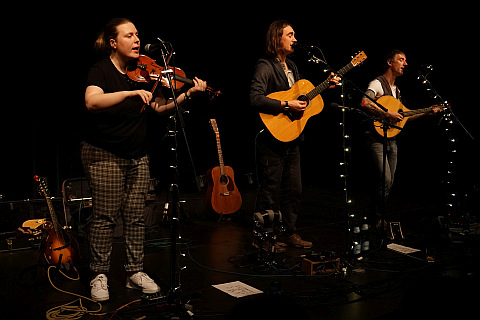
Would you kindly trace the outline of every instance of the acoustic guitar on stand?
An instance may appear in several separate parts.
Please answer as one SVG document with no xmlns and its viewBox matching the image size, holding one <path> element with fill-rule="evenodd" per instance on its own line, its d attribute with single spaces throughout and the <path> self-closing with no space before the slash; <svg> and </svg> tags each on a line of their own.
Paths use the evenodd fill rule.
<svg viewBox="0 0 480 320">
<path fill-rule="evenodd" d="M 281 113 L 276 115 L 264 113 L 259 113 L 263 122 L 272 135 L 279 141 L 288 142 L 294 140 L 302 133 L 309 118 L 323 111 L 324 103 L 320 93 L 330 85 L 328 78 L 315 88 L 309 80 L 301 79 L 294 84 L 289 90 L 271 93 L 266 97 L 281 101 L 299 100 L 308 102 L 305 111 L 296 113 L 286 112 L 288 113 Z M 351 62 L 337 72 L 337 75 L 341 77 L 347 72 L 364 61 L 367 57 L 363 51 L 353 58 Z"/>
<path fill-rule="evenodd" d="M 394 137 L 399 134 L 405 125 L 409 117 L 414 115 L 426 113 L 430 112 L 434 108 L 439 108 L 443 109 L 450 108 L 448 104 L 444 106 L 434 105 L 430 107 L 426 108 L 418 109 L 414 110 L 410 110 L 403 105 L 399 100 L 392 96 L 384 95 L 375 101 L 391 112 L 396 112 L 400 113 L 404 118 L 400 121 L 392 124 L 398 128 L 392 127 L 387 128 L 387 137 L 390 138 Z M 378 121 L 374 121 L 374 126 L 377 133 L 384 137 L 383 127 L 382 123 Z"/>
<path fill-rule="evenodd" d="M 208 186 L 206 196 L 206 206 L 221 215 L 234 213 L 239 210 L 242 204 L 242 197 L 236 186 L 234 179 L 234 172 L 232 168 L 224 165 L 223 156 L 221 146 L 219 130 L 215 119 L 210 119 L 211 126 L 216 135 L 217 148 L 219 160 L 219 165 L 207 171 Z"/>
</svg>

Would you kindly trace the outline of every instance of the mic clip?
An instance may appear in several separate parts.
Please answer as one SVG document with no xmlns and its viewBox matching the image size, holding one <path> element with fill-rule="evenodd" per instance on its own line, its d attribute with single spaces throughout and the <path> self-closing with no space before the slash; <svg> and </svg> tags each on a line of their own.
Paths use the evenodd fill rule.
<svg viewBox="0 0 480 320">
<path fill-rule="evenodd" d="M 321 63 L 325 64 L 327 63 L 323 60 L 317 57 L 313 54 L 310 52 L 309 51 L 310 56 L 309 60 L 306 61 L 311 62 L 318 64 Z"/>
<path fill-rule="evenodd" d="M 326 61 L 323 60 L 315 56 L 315 55 L 312 50 L 317 48 L 315 46 L 299 44 L 298 42 L 294 42 L 291 46 L 294 48 L 297 48 L 305 50 L 305 51 L 309 57 L 308 62 L 311 62 L 319 64 L 320 63 L 327 64 Z"/>
</svg>

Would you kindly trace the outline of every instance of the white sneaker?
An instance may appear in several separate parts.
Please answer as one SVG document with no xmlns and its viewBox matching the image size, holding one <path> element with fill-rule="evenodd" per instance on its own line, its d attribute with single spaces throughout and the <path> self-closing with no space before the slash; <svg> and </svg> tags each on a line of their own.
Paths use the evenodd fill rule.
<svg viewBox="0 0 480 320">
<path fill-rule="evenodd" d="M 107 282 L 108 280 L 105 274 L 99 274 L 90 282 L 91 290 L 91 298 L 97 301 L 105 301 L 109 299 L 109 294 Z"/>
<path fill-rule="evenodd" d="M 142 272 L 138 272 L 129 277 L 127 277 L 126 287 L 131 289 L 135 289 L 140 290 L 144 293 L 152 294 L 160 291 L 160 288 L 146 273 Z"/>
</svg>

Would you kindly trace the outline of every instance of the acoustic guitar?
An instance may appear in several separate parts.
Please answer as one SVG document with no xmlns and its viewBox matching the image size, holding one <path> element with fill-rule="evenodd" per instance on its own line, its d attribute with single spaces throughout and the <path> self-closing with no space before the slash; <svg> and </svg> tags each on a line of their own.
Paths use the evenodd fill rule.
<svg viewBox="0 0 480 320">
<path fill-rule="evenodd" d="M 219 130 L 215 119 L 210 119 L 211 126 L 216 135 L 217 148 L 219 160 L 219 165 L 207 171 L 208 185 L 206 196 L 206 203 L 209 208 L 219 214 L 230 214 L 239 210 L 242 204 L 242 197 L 236 186 L 234 179 L 234 172 L 232 168 L 224 165 L 223 156 L 221 146 Z"/>
<path fill-rule="evenodd" d="M 410 110 L 403 105 L 399 100 L 392 96 L 384 95 L 375 101 L 391 112 L 397 112 L 403 115 L 403 120 L 392 124 L 399 128 L 389 127 L 387 130 L 387 137 L 390 138 L 394 137 L 400 133 L 408 119 L 410 117 L 414 115 L 421 114 L 429 112 L 434 108 L 439 108 L 443 109 L 448 108 L 448 105 L 444 106 L 434 105 L 430 107 L 419 109 L 414 110 Z M 383 124 L 378 121 L 374 121 L 375 131 L 383 137 L 384 135 L 383 128 Z"/>
<path fill-rule="evenodd" d="M 38 184 L 39 192 L 45 197 L 49 211 L 51 216 L 52 222 L 47 222 L 43 225 L 45 232 L 44 238 L 41 245 L 40 250 L 44 250 L 43 255 L 47 263 L 50 265 L 65 267 L 67 270 L 74 266 L 79 248 L 76 239 L 64 230 L 60 225 L 57 219 L 49 193 L 45 178 L 41 178 L 35 174 L 34 179 Z"/>
<path fill-rule="evenodd" d="M 329 86 L 329 79 L 324 81 L 315 88 L 309 80 L 301 79 L 294 84 L 289 90 L 276 92 L 267 95 L 268 98 L 283 101 L 298 100 L 308 102 L 305 111 L 296 113 L 282 113 L 275 115 L 264 113 L 259 113 L 263 122 L 272 135 L 279 141 L 288 142 L 294 140 L 301 134 L 305 127 L 307 122 L 311 117 L 320 113 L 323 109 L 324 103 L 320 93 Z M 367 57 L 363 51 L 358 54 L 344 67 L 337 72 L 337 75 L 342 76 L 347 72 L 364 61 Z"/>
</svg>

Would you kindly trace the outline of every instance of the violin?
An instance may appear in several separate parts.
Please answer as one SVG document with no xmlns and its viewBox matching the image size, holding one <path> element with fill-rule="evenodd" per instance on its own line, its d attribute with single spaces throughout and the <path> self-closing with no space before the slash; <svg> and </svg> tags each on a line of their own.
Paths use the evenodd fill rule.
<svg viewBox="0 0 480 320">
<path fill-rule="evenodd" d="M 178 90 L 182 88 L 184 84 L 195 86 L 193 80 L 187 78 L 185 73 L 181 68 L 167 66 L 166 68 L 161 66 L 156 63 L 156 60 L 144 55 L 140 55 L 138 59 L 133 60 L 127 67 L 127 75 L 133 82 L 148 83 L 155 81 L 154 87 L 151 92 L 154 92 L 158 84 L 161 83 L 163 76 L 162 72 L 167 71 L 173 71 L 172 85 L 175 90 Z M 212 99 L 221 95 L 220 91 L 216 90 L 211 87 L 207 86 L 206 91 L 210 93 Z"/>
</svg>

